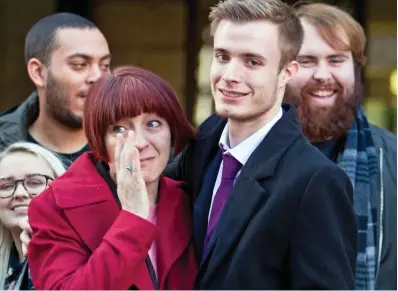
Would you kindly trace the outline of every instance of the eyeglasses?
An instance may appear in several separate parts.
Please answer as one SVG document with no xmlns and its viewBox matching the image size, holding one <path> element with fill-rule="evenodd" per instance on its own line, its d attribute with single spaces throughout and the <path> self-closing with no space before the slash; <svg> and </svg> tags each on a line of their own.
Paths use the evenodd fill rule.
<svg viewBox="0 0 398 291">
<path fill-rule="evenodd" d="M 14 178 L 0 178 L 0 198 L 8 198 L 14 195 L 15 192 L 18 185 L 18 183 L 22 183 L 23 186 L 26 191 L 32 198 L 39 194 L 47 188 L 49 181 L 53 181 L 55 179 L 47 175 L 37 174 L 31 174 L 22 179 L 15 180 Z"/>
</svg>

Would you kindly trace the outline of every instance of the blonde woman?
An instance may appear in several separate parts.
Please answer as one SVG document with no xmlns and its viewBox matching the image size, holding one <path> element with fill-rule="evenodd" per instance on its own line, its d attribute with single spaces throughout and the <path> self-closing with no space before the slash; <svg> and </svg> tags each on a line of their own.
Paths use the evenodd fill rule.
<svg viewBox="0 0 398 291">
<path fill-rule="evenodd" d="M 28 271 L 26 259 L 22 252 L 22 244 L 20 238 L 21 229 L 18 226 L 21 220 L 26 218 L 28 206 L 32 198 L 39 194 L 56 178 L 66 171 L 62 163 L 55 154 L 40 146 L 32 143 L 24 142 L 19 142 L 11 145 L 4 151 L 0 155 L 0 289 L 10 290 L 33 289 Z"/>
</svg>

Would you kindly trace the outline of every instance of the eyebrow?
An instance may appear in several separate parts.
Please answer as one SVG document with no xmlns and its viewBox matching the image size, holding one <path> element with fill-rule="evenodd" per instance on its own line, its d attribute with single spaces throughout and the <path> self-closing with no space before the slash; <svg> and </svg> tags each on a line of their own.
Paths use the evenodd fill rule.
<svg viewBox="0 0 398 291">
<path fill-rule="evenodd" d="M 297 59 L 303 58 L 316 59 L 316 57 L 311 55 L 299 55 L 298 54 Z"/>
<path fill-rule="evenodd" d="M 247 58 L 251 58 L 258 59 L 264 62 L 265 64 L 267 61 L 268 60 L 264 57 L 258 54 L 252 53 L 240 53 L 239 55 L 244 57 Z M 226 49 L 220 48 L 214 48 L 214 52 L 225 53 L 225 54 L 229 54 L 229 53 Z"/>
<path fill-rule="evenodd" d="M 344 54 L 340 53 L 336 53 L 338 54 L 333 54 L 328 56 L 328 58 L 340 58 L 338 57 L 348 58 L 348 56 Z"/>
<path fill-rule="evenodd" d="M 67 57 L 69 59 L 81 57 L 80 58 L 88 59 L 86 60 L 91 59 L 92 59 L 92 57 L 86 54 L 80 53 L 77 53 L 73 54 Z M 111 54 L 108 54 L 100 58 L 100 60 L 110 59 L 111 58 Z"/>
<path fill-rule="evenodd" d="M 27 178 L 32 177 L 38 175 L 48 176 L 47 174 L 33 173 L 29 174 L 27 174 L 23 177 Z M 7 177 L 0 177 L 0 180 L 9 180 L 11 179 L 16 180 L 15 176 L 9 176 Z"/>
<path fill-rule="evenodd" d="M 337 54 L 328 55 L 327 58 L 336 58 L 341 57 L 348 58 L 348 56 L 342 53 L 335 53 Z M 304 58 L 312 59 L 316 59 L 318 58 L 312 55 L 298 55 L 297 59 Z"/>
</svg>

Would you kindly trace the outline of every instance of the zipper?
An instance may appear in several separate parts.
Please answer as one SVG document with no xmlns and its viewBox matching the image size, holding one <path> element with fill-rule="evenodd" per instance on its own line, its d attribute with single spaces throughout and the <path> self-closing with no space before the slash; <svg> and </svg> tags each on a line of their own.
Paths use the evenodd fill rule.
<svg viewBox="0 0 398 291">
<path fill-rule="evenodd" d="M 378 248 L 377 269 L 375 279 L 375 284 L 377 279 L 380 267 L 383 238 L 383 222 L 384 202 L 384 193 L 383 172 L 383 149 L 379 147 L 380 164 L 379 162 L 380 180 L 380 204 L 379 225 L 379 237 Z"/>
<path fill-rule="evenodd" d="M 155 290 L 159 290 L 158 282 L 154 268 L 150 259 L 149 255 L 148 255 L 145 260 L 147 266 L 150 274 L 151 279 L 153 283 L 154 287 Z"/>
</svg>

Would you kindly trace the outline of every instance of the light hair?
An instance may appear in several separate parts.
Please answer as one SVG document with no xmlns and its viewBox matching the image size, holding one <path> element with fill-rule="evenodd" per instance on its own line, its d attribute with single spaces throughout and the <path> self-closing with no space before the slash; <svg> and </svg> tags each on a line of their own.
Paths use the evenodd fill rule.
<svg viewBox="0 0 398 291">
<path fill-rule="evenodd" d="M 351 51 L 355 60 L 362 66 L 366 63 L 365 49 L 366 43 L 366 37 L 362 26 L 347 12 L 337 7 L 328 4 L 318 3 L 300 5 L 296 10 L 297 16 L 307 21 L 316 28 L 322 39 L 331 47 L 337 50 L 347 50 Z"/>
<path fill-rule="evenodd" d="M 238 23 L 242 23 L 261 20 L 268 21 L 277 25 L 279 30 L 279 43 L 281 52 L 280 69 L 292 61 L 296 60 L 296 59 L 301 47 L 303 39 L 303 29 L 300 20 L 295 14 L 293 8 L 280 0 L 224 0 L 219 2 L 216 6 L 212 7 L 209 17 L 211 24 L 211 34 L 214 35 L 220 21 L 225 20 Z M 265 42 L 264 46 L 268 45 Z"/>
<path fill-rule="evenodd" d="M 36 144 L 31 143 L 27 142 L 18 142 L 11 145 L 3 151 L 0 155 L 0 162 L 4 158 L 10 154 L 15 153 L 21 152 L 25 153 L 29 153 L 41 158 L 49 165 L 53 172 L 55 178 L 56 178 L 63 174 L 66 170 L 60 159 L 56 155 L 50 151 Z M 7 275 L 9 259 L 10 255 L 11 248 L 13 241 L 10 231 L 0 222 L 0 290 L 4 288 L 5 280 Z"/>
</svg>

